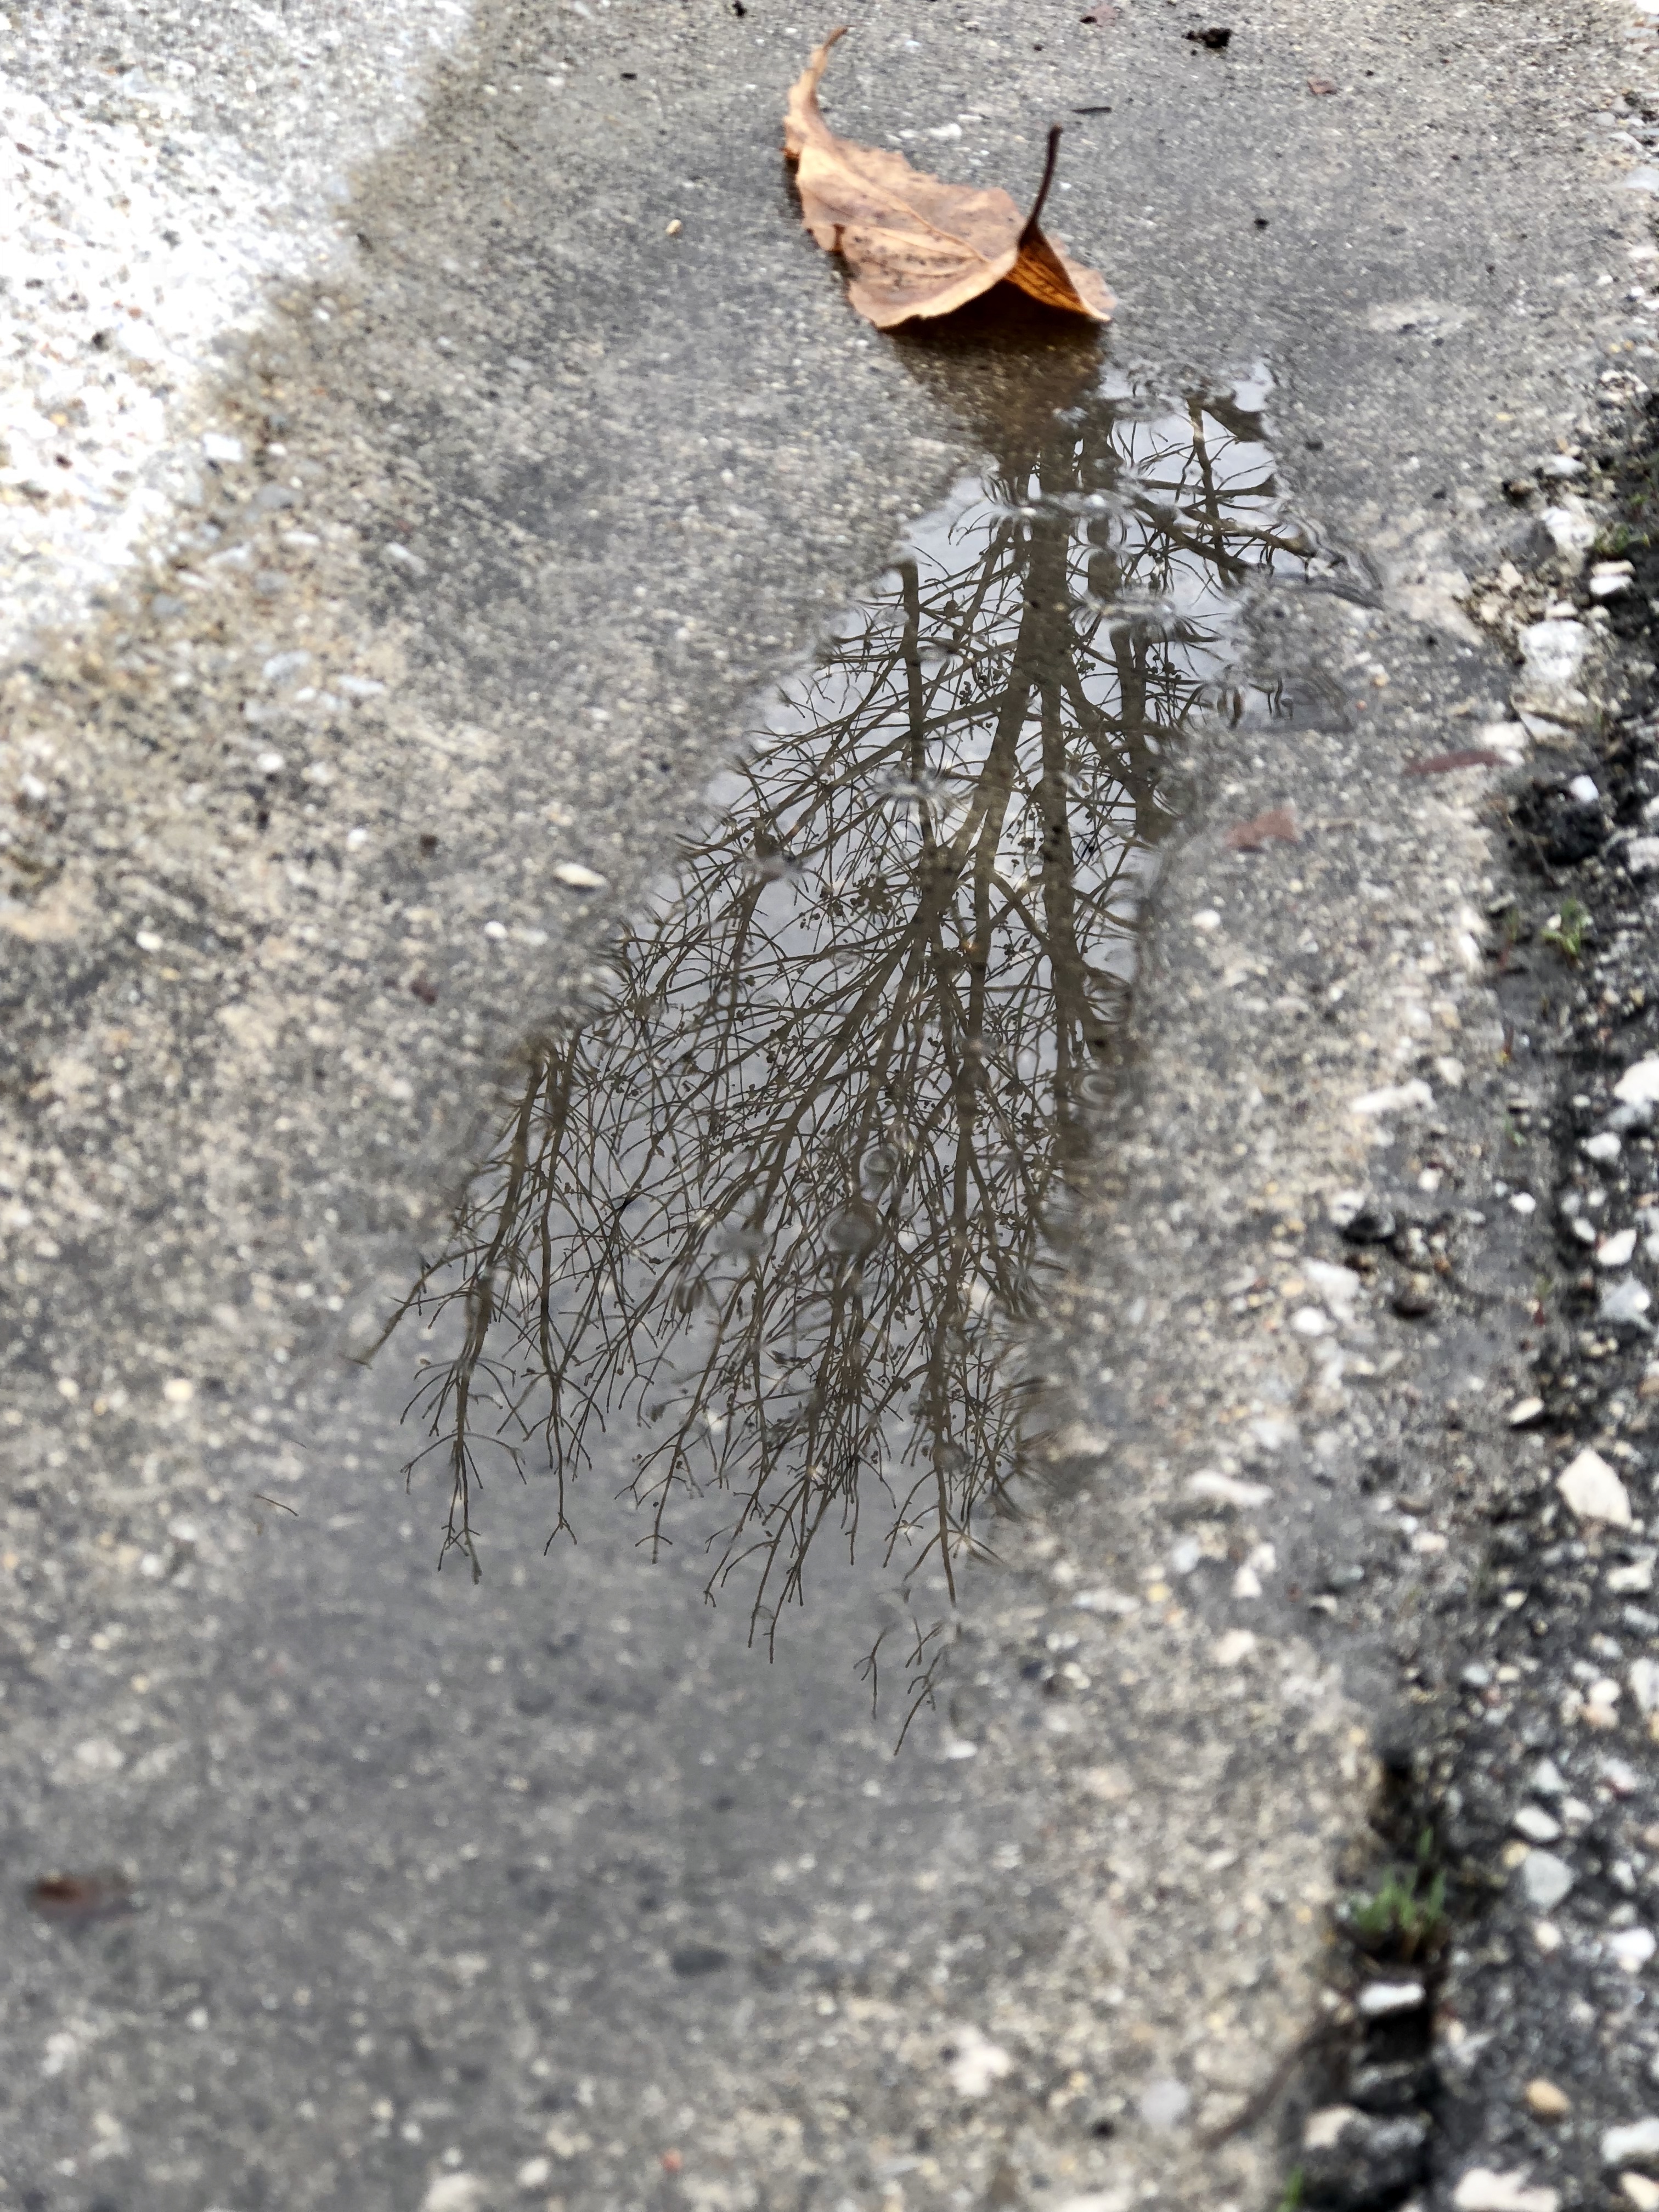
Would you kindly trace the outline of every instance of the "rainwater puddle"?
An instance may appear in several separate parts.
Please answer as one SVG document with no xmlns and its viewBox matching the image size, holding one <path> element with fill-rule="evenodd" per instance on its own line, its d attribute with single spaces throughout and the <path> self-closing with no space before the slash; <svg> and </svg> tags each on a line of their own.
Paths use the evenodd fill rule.
<svg viewBox="0 0 1659 2212">
<path fill-rule="evenodd" d="M 546 1489 L 548 1529 L 576 1533 L 620 1480 L 648 1553 L 665 1541 L 707 1547 L 708 1594 L 743 1603 L 762 1642 L 805 1594 L 814 1547 L 851 1548 L 903 1595 L 921 1666 L 963 1559 L 991 1547 L 987 1526 L 1017 1476 L 1036 1405 L 1027 1341 L 1088 1149 L 1089 1107 L 1106 1096 L 1134 971 L 1138 918 L 1171 816 L 1171 771 L 1203 716 L 1235 726 L 1291 711 L 1270 683 L 1252 675 L 1243 609 L 1251 588 L 1336 565 L 1288 513 L 1257 414 L 1264 386 L 1176 394 L 1109 373 L 1016 458 L 995 459 L 916 526 L 893 565 L 840 620 L 813 666 L 768 702 L 745 761 L 716 780 L 708 823 L 611 947 L 606 987 L 583 1022 L 538 1049 L 516 1110 L 467 1192 L 449 1244 L 413 1286 L 388 1348 L 422 1359 L 407 1419 L 422 1430 L 416 1469 L 441 1468 L 452 1492 L 446 1542 L 477 1557 L 480 1478 L 512 1468 Z"/>
</svg>

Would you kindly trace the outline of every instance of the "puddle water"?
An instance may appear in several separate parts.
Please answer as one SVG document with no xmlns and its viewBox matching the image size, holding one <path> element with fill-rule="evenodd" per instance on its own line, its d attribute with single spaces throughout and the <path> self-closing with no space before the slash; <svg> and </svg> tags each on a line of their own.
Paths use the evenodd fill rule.
<svg viewBox="0 0 1659 2212">
<path fill-rule="evenodd" d="M 1242 610 L 1253 585 L 1308 577 L 1326 558 L 1288 513 L 1258 416 L 1264 386 L 1172 393 L 1109 372 L 1018 457 L 996 458 L 916 527 L 887 574 L 845 614 L 812 667 L 769 702 L 746 758 L 713 787 L 708 824 L 612 945 L 605 987 L 585 1019 L 536 1051 L 517 1108 L 465 1194 L 449 1243 L 412 1287 L 389 1345 L 420 1360 L 409 1418 L 425 1431 L 416 1467 L 441 1467 L 452 1492 L 446 1541 L 477 1558 L 479 1480 L 507 1467 L 547 1486 L 549 1530 L 580 1528 L 582 1473 L 626 1435 L 642 1540 L 706 1544 L 710 1595 L 740 1593 L 761 1641 L 801 1597 L 814 1545 L 853 1546 L 899 1588 L 945 1595 L 1017 1473 L 1034 1405 L 1029 1364 L 1010 1355 L 1041 1297 L 1128 1003 L 1139 911 L 1171 814 L 1170 771 L 1201 715 L 1234 725 L 1289 711 L 1270 684 L 1252 678 Z M 939 1603 L 909 1615 L 922 1654 Z"/>
</svg>

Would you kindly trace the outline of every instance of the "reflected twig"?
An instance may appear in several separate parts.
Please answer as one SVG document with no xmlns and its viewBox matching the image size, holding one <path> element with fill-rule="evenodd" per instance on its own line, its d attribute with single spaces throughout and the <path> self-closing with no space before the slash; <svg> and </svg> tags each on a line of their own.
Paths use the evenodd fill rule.
<svg viewBox="0 0 1659 2212">
<path fill-rule="evenodd" d="M 617 981 L 607 1009 L 538 1054 L 499 1148 L 471 1182 L 447 1248 L 424 1268 L 392 1323 L 459 1324 L 459 1346 L 422 1372 L 410 1406 L 451 1483 L 445 1547 L 475 1555 L 471 1510 L 483 1443 L 557 1480 L 556 1534 L 608 1414 L 639 1423 L 630 1485 L 652 1552 L 671 1540 L 675 1499 L 717 1490 L 732 1501 L 711 1549 L 708 1595 L 744 1581 L 753 1635 L 771 1642 L 826 1528 L 854 1547 L 866 1499 L 881 1498 L 884 1559 L 909 1589 L 927 1569 L 953 1603 L 959 1560 L 985 1547 L 977 1524 L 1006 1498 L 1018 1452 L 1023 1396 L 1000 1369 L 1008 1330 L 1036 1307 L 1048 1205 L 1080 1155 L 1084 1083 L 1109 1060 L 1127 1003 L 1140 885 L 1170 817 L 1164 779 L 1196 711 L 1249 690 L 1233 665 L 1239 589 L 1274 567 L 1300 572 L 1310 545 L 1287 521 L 1254 419 L 1207 396 L 1160 405 L 1129 390 L 1056 415 L 1045 438 L 935 515 L 807 675 L 781 694 L 731 805 L 613 947 Z M 911 1620 L 910 1709 L 927 1696 L 943 1640 L 939 1622 Z M 875 1694 L 881 1639 L 866 1662 Z"/>
</svg>

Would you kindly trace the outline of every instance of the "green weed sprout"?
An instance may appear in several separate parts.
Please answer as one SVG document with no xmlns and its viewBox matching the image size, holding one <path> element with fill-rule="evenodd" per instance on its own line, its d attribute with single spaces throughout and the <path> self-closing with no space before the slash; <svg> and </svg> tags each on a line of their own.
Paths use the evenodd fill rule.
<svg viewBox="0 0 1659 2212">
<path fill-rule="evenodd" d="M 1558 914 L 1547 922 L 1540 933 L 1540 942 L 1556 946 L 1566 960 L 1575 964 L 1580 960 L 1584 938 L 1591 924 L 1591 917 L 1588 909 L 1574 898 L 1565 899 Z"/>
</svg>

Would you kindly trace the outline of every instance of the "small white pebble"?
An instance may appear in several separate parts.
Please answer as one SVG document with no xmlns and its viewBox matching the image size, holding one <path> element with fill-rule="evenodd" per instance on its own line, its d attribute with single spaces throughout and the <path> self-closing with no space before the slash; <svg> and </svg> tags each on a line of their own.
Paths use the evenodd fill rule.
<svg viewBox="0 0 1659 2212">
<path fill-rule="evenodd" d="M 1571 1867 L 1559 1856 L 1542 1849 L 1529 1850 L 1521 1867 L 1522 1886 L 1528 1903 L 1537 1911 L 1547 1913 L 1564 1900 L 1573 1887 L 1577 1878 Z"/>
<path fill-rule="evenodd" d="M 1304 2150 L 1316 2152 L 1333 2148 L 1360 2117 L 1356 2107 L 1344 2105 L 1320 2107 L 1309 2115 L 1304 2125 L 1302 2141 Z"/>
<path fill-rule="evenodd" d="M 1189 1478 L 1186 1486 L 1190 1496 L 1240 1509 L 1256 1508 L 1267 1503 L 1273 1494 L 1269 1486 L 1242 1480 L 1216 1471 L 1204 1470 Z"/>
<path fill-rule="evenodd" d="M 1081 1591 L 1072 1599 L 1073 1607 L 1087 1612 L 1126 1616 L 1139 1610 L 1140 1601 L 1138 1598 L 1103 1587 Z"/>
<path fill-rule="evenodd" d="M 1656 1945 L 1654 1934 L 1644 1926 L 1617 1930 L 1604 1939 L 1606 1950 L 1620 1969 L 1631 1976 L 1639 1973 L 1653 1957 Z"/>
<path fill-rule="evenodd" d="M 1659 2156 L 1659 2118 L 1646 2117 L 1630 2124 L 1606 2130 L 1601 2142 L 1601 2163 L 1608 2168 L 1621 2168 L 1629 2164 L 1645 2163 Z"/>
<path fill-rule="evenodd" d="M 1615 1470 L 1591 1448 L 1582 1450 L 1557 1477 L 1557 1486 L 1570 1508 L 1581 1520 L 1629 1528 L 1632 1516 L 1628 1492 Z"/>
<path fill-rule="evenodd" d="M 1479 2166 L 1468 2168 L 1460 2179 L 1450 2200 L 1455 2212 L 1559 2212 L 1559 2192 L 1553 2187 L 1530 2185 L 1528 2170 L 1523 2167 L 1504 2172 Z"/>
<path fill-rule="evenodd" d="M 1659 1057 L 1650 1057 L 1636 1062 L 1628 1067 L 1614 1086 L 1613 1096 L 1623 1103 L 1659 1105 Z"/>
<path fill-rule="evenodd" d="M 1367 2018 L 1379 2018 L 1416 2010 L 1421 2008 L 1425 1999 L 1425 1984 L 1417 1980 L 1393 1982 L 1373 1982 L 1362 1988 L 1356 2001 L 1358 2010 Z"/>
<path fill-rule="evenodd" d="M 483 2212 L 491 2193 L 480 2178 L 464 2172 L 448 2172 L 432 2180 L 422 2201 L 422 2212 Z"/>
<path fill-rule="evenodd" d="M 1172 2079 L 1153 2081 L 1143 2091 L 1139 2100 L 1139 2116 L 1147 2127 L 1164 2131 L 1176 2127 L 1185 2116 L 1191 2106 L 1191 2094 L 1183 2084 Z"/>
<path fill-rule="evenodd" d="M 1009 2053 L 975 2028 L 969 2026 L 957 2031 L 947 2058 L 950 2078 L 958 2094 L 967 2098 L 981 2098 L 1012 2069 L 1014 2062 Z"/>
<path fill-rule="evenodd" d="M 1639 1322 L 1647 1313 L 1652 1303 L 1651 1295 L 1642 1282 L 1628 1274 L 1617 1276 L 1601 1287 L 1598 1300 L 1599 1317 L 1607 1322 L 1619 1324 Z"/>
<path fill-rule="evenodd" d="M 1364 1116 L 1377 1117 L 1413 1109 L 1428 1110 L 1436 1103 L 1431 1088 L 1420 1079 L 1413 1079 L 1402 1084 L 1386 1086 L 1358 1096 L 1349 1102 L 1349 1111 Z"/>
</svg>

